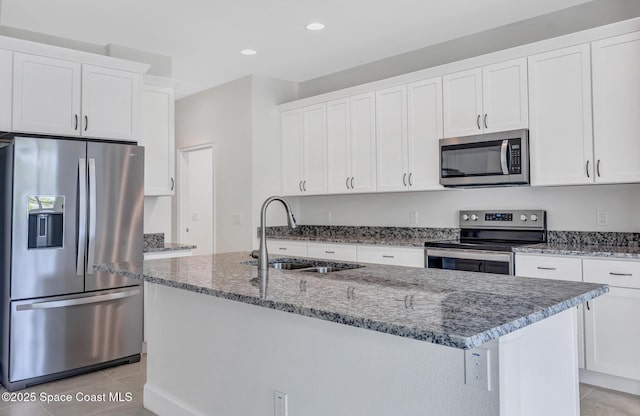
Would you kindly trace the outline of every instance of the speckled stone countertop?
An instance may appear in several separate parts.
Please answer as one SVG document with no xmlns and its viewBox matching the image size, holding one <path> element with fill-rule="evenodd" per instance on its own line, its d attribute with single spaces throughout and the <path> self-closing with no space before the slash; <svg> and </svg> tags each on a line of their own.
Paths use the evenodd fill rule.
<svg viewBox="0 0 640 416">
<path fill-rule="evenodd" d="M 513 248 L 513 252 L 518 253 L 544 254 L 555 255 L 564 255 L 583 256 L 602 257 L 628 259 L 635 259 L 640 260 L 640 247 L 636 246 L 620 246 L 598 245 L 593 245 L 576 243 L 572 244 L 546 243 L 522 246 Z"/>
<path fill-rule="evenodd" d="M 165 252 L 167 251 L 190 250 L 198 248 L 194 245 L 171 243 L 166 243 L 164 233 L 148 233 L 144 235 L 144 246 L 143 253 Z"/>
<path fill-rule="evenodd" d="M 462 349 L 472 348 L 536 322 L 608 292 L 607 285 L 550 280 L 521 278 L 511 276 L 455 271 L 366 264 L 361 268 L 345 270 L 323 275 L 301 271 L 270 269 L 266 294 L 261 297 L 256 266 L 244 264 L 250 259 L 248 252 L 232 253 L 103 265 L 98 265 L 95 269 L 154 283 L 352 326 Z M 309 259 L 297 259 L 305 263 Z"/>
</svg>

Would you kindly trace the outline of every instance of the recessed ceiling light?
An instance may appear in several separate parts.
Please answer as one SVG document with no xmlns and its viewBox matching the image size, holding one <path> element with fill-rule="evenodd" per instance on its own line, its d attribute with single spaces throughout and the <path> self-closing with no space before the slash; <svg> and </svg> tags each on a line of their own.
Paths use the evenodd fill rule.
<svg viewBox="0 0 640 416">
<path fill-rule="evenodd" d="M 317 22 L 315 23 L 311 23 L 306 26 L 307 29 L 313 31 L 319 31 L 324 29 L 325 27 L 325 25 L 321 23 L 317 23 Z"/>
<path fill-rule="evenodd" d="M 242 50 L 240 53 L 244 55 L 255 55 L 257 53 L 256 50 L 250 49 L 244 49 L 246 50 Z"/>
</svg>

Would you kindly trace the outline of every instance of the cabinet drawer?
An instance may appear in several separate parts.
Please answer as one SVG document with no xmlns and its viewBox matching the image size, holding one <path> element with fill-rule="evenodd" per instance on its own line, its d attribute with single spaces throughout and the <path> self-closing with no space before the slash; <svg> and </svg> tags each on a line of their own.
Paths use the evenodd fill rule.
<svg viewBox="0 0 640 416">
<path fill-rule="evenodd" d="M 425 264 L 424 249 L 420 248 L 406 248 L 377 246 L 358 246 L 357 251 L 357 261 L 362 262 L 382 264 L 424 268 Z"/>
<path fill-rule="evenodd" d="M 267 247 L 269 252 L 271 256 L 283 255 L 307 257 L 307 242 L 286 241 L 274 240 L 268 240 L 267 243 Z"/>
<path fill-rule="evenodd" d="M 581 258 L 532 255 L 517 253 L 515 259 L 516 275 L 524 277 L 542 278 L 555 280 L 582 281 L 582 262 Z"/>
<path fill-rule="evenodd" d="M 344 261 L 356 261 L 357 257 L 355 245 L 327 244 L 323 244 L 309 243 L 307 252 L 309 257 L 322 259 L 326 259 Z"/>
<path fill-rule="evenodd" d="M 584 279 L 585 282 L 600 283 L 616 287 L 640 288 L 640 262 L 632 261 L 611 260 L 589 259 L 583 259 Z"/>
</svg>

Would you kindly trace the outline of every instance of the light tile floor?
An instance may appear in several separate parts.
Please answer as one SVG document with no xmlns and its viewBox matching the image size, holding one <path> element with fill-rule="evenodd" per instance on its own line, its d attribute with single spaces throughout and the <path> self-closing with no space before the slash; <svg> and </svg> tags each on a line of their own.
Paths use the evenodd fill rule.
<svg viewBox="0 0 640 416">
<path fill-rule="evenodd" d="M 142 400 L 143 388 L 146 378 L 146 354 L 139 363 L 116 367 L 32 387 L 21 392 L 35 392 L 39 400 L 33 403 L 13 403 L 0 400 L 0 416 L 155 416 L 155 414 L 143 408 Z M 640 416 L 640 396 L 632 395 L 589 385 L 580 384 L 581 416 Z M 131 393 L 132 400 L 124 403 L 112 402 L 78 402 L 75 395 L 79 393 L 99 395 L 106 393 Z M 56 402 L 47 403 L 39 399 L 42 393 L 50 395 L 69 394 L 74 398 L 71 402 L 64 403 Z M 0 387 L 0 392 L 5 392 L 5 389 Z"/>
</svg>

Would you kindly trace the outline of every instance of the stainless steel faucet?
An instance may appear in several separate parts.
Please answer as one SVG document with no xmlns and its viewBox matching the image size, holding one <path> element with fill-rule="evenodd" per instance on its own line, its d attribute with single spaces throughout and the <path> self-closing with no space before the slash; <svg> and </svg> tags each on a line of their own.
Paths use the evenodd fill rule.
<svg viewBox="0 0 640 416">
<path fill-rule="evenodd" d="M 286 200 L 278 196 L 271 196 L 265 200 L 261 208 L 260 221 L 260 243 L 258 255 L 258 275 L 262 277 L 267 275 L 268 271 L 268 253 L 266 243 L 266 210 L 270 203 L 277 200 L 283 204 L 287 213 L 288 226 L 293 230 L 297 226 L 290 206 Z"/>
</svg>

